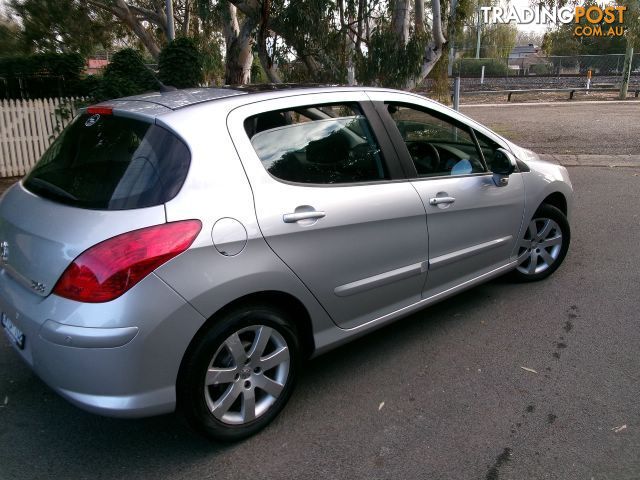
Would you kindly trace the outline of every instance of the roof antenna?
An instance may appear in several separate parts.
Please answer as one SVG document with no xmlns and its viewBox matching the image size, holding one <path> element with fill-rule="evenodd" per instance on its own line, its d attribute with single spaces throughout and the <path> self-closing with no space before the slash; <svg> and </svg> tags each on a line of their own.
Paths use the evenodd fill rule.
<svg viewBox="0 0 640 480">
<path fill-rule="evenodd" d="M 170 85 L 166 85 L 163 83 L 158 79 L 156 79 L 158 84 L 159 84 L 159 91 L 163 93 L 166 92 L 174 91 L 179 90 L 174 86 Z"/>
<path fill-rule="evenodd" d="M 158 85 L 159 87 L 159 92 L 164 93 L 178 90 L 175 86 L 167 85 L 165 85 L 162 81 L 161 82 L 157 76 L 155 71 L 150 67 L 146 64 L 144 64 L 145 66 L 152 75 L 153 78 Z"/>
</svg>

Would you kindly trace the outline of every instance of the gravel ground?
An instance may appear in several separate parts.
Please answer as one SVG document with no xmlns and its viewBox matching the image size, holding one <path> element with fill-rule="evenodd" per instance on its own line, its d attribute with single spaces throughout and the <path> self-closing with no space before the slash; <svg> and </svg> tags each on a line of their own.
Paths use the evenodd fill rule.
<svg viewBox="0 0 640 480">
<path fill-rule="evenodd" d="M 573 99 L 569 99 L 569 92 L 537 92 L 517 94 L 512 95 L 511 103 L 538 103 L 545 102 L 568 103 L 575 103 L 598 100 L 601 101 L 619 101 L 618 93 L 614 92 L 604 92 L 592 91 L 588 93 L 584 92 L 576 92 Z M 464 90 L 461 94 L 460 105 L 475 104 L 486 104 L 507 103 L 507 94 L 481 94 L 465 95 Z M 636 103 L 640 102 L 640 98 L 635 98 L 632 92 L 625 101 L 632 103 Z"/>
<path fill-rule="evenodd" d="M 475 93 L 482 91 L 494 91 L 524 89 L 537 89 L 548 88 L 552 89 L 569 88 L 586 88 L 586 80 L 585 76 L 577 77 L 532 77 L 487 78 L 483 85 L 478 78 L 461 78 L 461 104 L 507 103 L 507 94 L 488 94 L 484 95 Z M 512 95 L 512 101 L 520 103 L 553 102 L 574 102 L 594 100 L 618 100 L 618 91 L 598 92 L 596 88 L 601 87 L 610 88 L 619 86 L 621 77 L 610 77 L 594 77 L 591 85 L 593 90 L 588 93 L 580 91 L 575 92 L 573 100 L 569 100 L 569 92 L 543 92 L 521 93 Z M 640 89 L 640 75 L 633 76 L 630 83 L 628 101 L 638 101 L 635 97 L 635 90 Z M 417 90 L 416 92 L 431 98 L 432 82 L 428 82 L 424 90 Z M 453 91 L 453 80 L 450 80 L 450 91 Z"/>
<path fill-rule="evenodd" d="M 516 77 L 499 77 L 495 78 L 487 77 L 482 85 L 479 78 L 461 78 L 461 87 L 463 91 L 514 89 L 551 88 L 586 87 L 586 76 L 548 77 L 539 77 L 535 76 L 523 77 L 514 76 Z M 620 76 L 597 76 L 592 79 L 591 86 L 611 86 L 620 84 Z M 631 78 L 630 84 L 635 85 L 640 84 L 640 75 L 634 75 Z M 429 79 L 425 86 L 428 92 L 433 85 L 433 82 Z M 452 89 L 454 80 L 450 79 L 449 83 Z"/>
<path fill-rule="evenodd" d="M 640 122 L 640 103 L 633 102 L 591 103 L 532 104 L 525 107 L 519 104 L 492 106 L 469 106 L 461 105 L 462 112 L 489 127 L 517 144 L 543 154 L 569 154 L 634 155 L 640 154 L 640 137 L 638 129 Z"/>
</svg>

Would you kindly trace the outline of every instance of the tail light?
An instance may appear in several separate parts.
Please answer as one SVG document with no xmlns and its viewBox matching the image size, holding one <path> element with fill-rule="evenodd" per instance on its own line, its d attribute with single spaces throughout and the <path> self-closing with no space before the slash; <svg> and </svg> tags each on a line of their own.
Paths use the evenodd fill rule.
<svg viewBox="0 0 640 480">
<path fill-rule="evenodd" d="M 92 107 L 88 107 L 86 111 L 87 114 L 95 114 L 108 115 L 112 115 L 113 111 L 113 108 L 109 107 L 104 107 L 94 106 Z"/>
<path fill-rule="evenodd" d="M 193 242 L 201 229 L 201 222 L 197 220 L 187 220 L 154 226 L 126 233 L 104 241 L 90 248 L 77 257 L 67 268 L 58 281 L 53 290 L 56 295 L 81 302 L 96 303 L 110 301 L 122 295 L 158 267 L 186 250 Z"/>
</svg>

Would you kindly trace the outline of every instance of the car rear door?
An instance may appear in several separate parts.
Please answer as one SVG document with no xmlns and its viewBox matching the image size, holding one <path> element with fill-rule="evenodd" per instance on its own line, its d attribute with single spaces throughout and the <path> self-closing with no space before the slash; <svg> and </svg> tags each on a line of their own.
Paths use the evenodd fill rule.
<svg viewBox="0 0 640 480">
<path fill-rule="evenodd" d="M 498 185 L 486 164 L 496 147 L 487 136 L 482 136 L 484 143 L 480 145 L 477 138 L 482 134 L 464 122 L 462 116 L 455 118 L 447 114 L 444 108 L 437 108 L 432 102 L 422 101 L 414 96 L 373 91 L 369 96 L 376 101 L 376 106 L 404 163 L 406 170 L 411 171 L 412 183 L 420 195 L 426 210 L 429 241 L 429 271 L 423 294 L 427 298 L 514 262 L 516 240 L 521 227 L 524 207 L 524 187 L 520 172 L 510 175 L 507 185 Z"/>
<path fill-rule="evenodd" d="M 380 121 L 364 93 L 352 91 L 311 94 L 262 101 L 237 108 L 228 116 L 228 128 L 251 184 L 259 226 L 270 247 L 310 289 L 338 325 L 344 328 L 356 327 L 419 300 L 426 275 L 427 235 L 424 207 L 414 187 L 406 180 Z"/>
</svg>

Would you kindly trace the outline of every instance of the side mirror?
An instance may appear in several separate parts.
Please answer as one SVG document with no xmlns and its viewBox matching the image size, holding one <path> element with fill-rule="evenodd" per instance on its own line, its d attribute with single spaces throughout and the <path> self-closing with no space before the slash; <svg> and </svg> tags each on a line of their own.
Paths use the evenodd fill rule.
<svg viewBox="0 0 640 480">
<path fill-rule="evenodd" d="M 509 177 L 517 168 L 516 160 L 513 154 L 509 151 L 503 148 L 500 148 L 496 150 L 493 161 L 491 165 L 491 170 L 493 174 L 493 181 L 497 187 L 503 187 L 508 185 L 509 181 Z"/>
<path fill-rule="evenodd" d="M 493 161 L 491 165 L 491 169 L 492 173 L 502 176 L 509 176 L 515 171 L 517 166 L 515 157 L 511 152 L 503 148 L 496 149 L 495 155 Z"/>
</svg>

